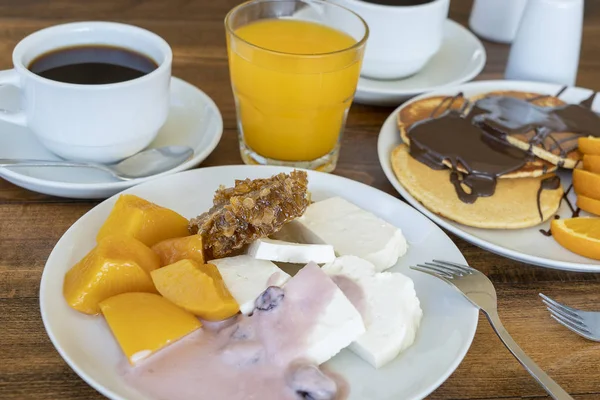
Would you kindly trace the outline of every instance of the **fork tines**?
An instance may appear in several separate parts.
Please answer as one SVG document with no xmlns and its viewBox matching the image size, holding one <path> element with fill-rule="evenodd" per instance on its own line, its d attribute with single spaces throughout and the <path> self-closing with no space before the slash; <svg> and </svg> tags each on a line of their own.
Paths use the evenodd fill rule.
<svg viewBox="0 0 600 400">
<path fill-rule="evenodd" d="M 440 277 L 447 279 L 454 279 L 452 278 L 468 275 L 473 273 L 472 268 L 467 266 L 451 262 L 444 261 L 438 260 L 433 260 L 433 262 L 426 262 L 423 264 L 418 264 L 410 268 L 421 272 Z"/>
<path fill-rule="evenodd" d="M 595 336 L 594 332 L 591 332 L 580 311 L 562 304 L 540 293 L 543 303 L 547 306 L 548 311 L 551 313 L 551 317 L 559 323 L 572 331 L 586 338 L 593 340 L 598 340 Z"/>
</svg>

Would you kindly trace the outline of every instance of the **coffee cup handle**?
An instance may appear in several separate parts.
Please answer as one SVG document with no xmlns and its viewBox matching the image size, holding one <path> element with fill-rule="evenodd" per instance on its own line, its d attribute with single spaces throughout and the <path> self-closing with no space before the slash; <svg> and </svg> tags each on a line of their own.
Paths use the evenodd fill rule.
<svg viewBox="0 0 600 400">
<path fill-rule="evenodd" d="M 26 116 L 24 110 L 20 110 L 15 112 L 7 110 L 0 108 L 0 120 L 2 120 L 14 124 L 22 126 L 26 126 Z M 0 86 L 11 85 L 21 89 L 21 83 L 20 78 L 18 74 L 15 69 L 6 70 L 0 71 Z"/>
</svg>

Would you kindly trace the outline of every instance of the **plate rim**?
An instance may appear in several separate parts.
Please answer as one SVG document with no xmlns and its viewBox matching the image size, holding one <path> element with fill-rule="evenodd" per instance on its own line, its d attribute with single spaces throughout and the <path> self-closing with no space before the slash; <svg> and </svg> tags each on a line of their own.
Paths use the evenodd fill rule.
<svg viewBox="0 0 600 400">
<path fill-rule="evenodd" d="M 575 262 L 559 261 L 544 257 L 527 255 L 518 251 L 512 250 L 477 237 L 463 230 L 446 219 L 441 217 L 430 211 L 411 195 L 400 183 L 391 168 L 390 156 L 383 147 L 383 137 L 388 136 L 383 129 L 389 124 L 391 119 L 395 119 L 401 109 L 412 103 L 428 97 L 443 94 L 438 92 L 447 91 L 456 92 L 469 89 L 475 89 L 479 86 L 498 86 L 497 90 L 506 89 L 520 85 L 536 86 L 543 90 L 548 91 L 552 89 L 557 90 L 565 86 L 560 84 L 530 81 L 504 80 L 483 80 L 479 81 L 469 82 L 454 86 L 444 87 L 432 92 L 422 94 L 407 101 L 396 108 L 386 119 L 380 129 L 377 142 L 377 151 L 380 164 L 387 179 L 401 196 L 412 206 L 438 225 L 466 241 L 492 253 L 514 260 L 539 267 L 576 272 L 584 272 L 593 273 L 600 272 L 600 264 L 590 264 Z M 575 86 L 569 88 L 592 92 L 591 89 Z M 399 133 L 396 142 L 400 142 Z"/>
<path fill-rule="evenodd" d="M 399 207 L 405 208 L 409 212 L 414 213 L 417 218 L 423 217 L 427 223 L 431 224 L 432 228 L 438 230 L 456 250 L 462 261 L 468 264 L 463 254 L 453 241 L 440 227 L 409 205 L 397 198 L 381 190 L 361 182 L 337 175 L 315 171 L 311 171 L 299 168 L 272 166 L 233 165 L 224 166 L 215 166 L 184 171 L 166 176 L 128 188 L 122 192 L 114 194 L 96 205 L 76 220 L 62 235 L 54 246 L 47 259 L 40 279 L 39 300 L 40 312 L 44 328 L 52 344 L 63 360 L 83 381 L 101 394 L 111 399 L 122 399 L 122 396 L 96 382 L 92 376 L 80 369 L 59 344 L 54 332 L 48 328 L 49 324 L 50 312 L 44 302 L 50 272 L 48 266 L 52 264 L 58 247 L 65 244 L 66 236 L 76 229 L 78 222 L 102 206 L 105 202 L 109 202 L 118 196 L 135 191 L 141 186 L 158 183 L 183 174 L 194 174 L 211 173 L 211 171 L 226 169 L 260 169 L 275 172 L 289 172 L 293 170 L 303 170 L 313 174 L 332 177 L 343 182 L 351 182 L 367 189 L 377 191 L 397 203 Z M 464 341 L 455 358 L 446 371 L 437 380 L 423 390 L 417 396 L 406 400 L 422 400 L 440 387 L 456 370 L 463 361 L 471 347 L 477 331 L 479 320 L 479 309 L 473 307 L 471 311 L 472 324 L 471 329 L 467 333 Z"/>
<path fill-rule="evenodd" d="M 367 89 L 361 86 L 361 82 L 375 81 L 376 80 L 360 76 L 356 92 L 360 92 L 372 96 L 380 95 L 391 96 L 410 96 L 432 91 L 470 81 L 480 74 L 486 65 L 487 57 L 487 53 L 485 47 L 479 38 L 467 28 L 461 24 L 449 18 L 446 18 L 444 30 L 454 30 L 467 37 L 475 43 L 477 48 L 474 54 L 480 52 L 479 62 L 473 70 L 461 77 L 440 85 L 398 90 L 390 86 L 385 88 Z M 399 81 L 404 79 L 391 80 L 393 81 Z"/>
<path fill-rule="evenodd" d="M 125 181 L 104 182 L 94 183 L 78 183 L 54 181 L 33 177 L 19 173 L 8 168 L 0 168 L 0 178 L 21 183 L 16 185 L 26 184 L 53 190 L 85 191 L 122 190 L 159 178 L 187 170 L 197 165 L 206 159 L 214 150 L 222 138 L 224 127 L 223 117 L 218 107 L 212 98 L 201 89 L 193 84 L 181 78 L 172 75 L 171 80 L 171 84 L 182 85 L 187 90 L 195 91 L 198 96 L 202 99 L 204 105 L 210 108 L 217 118 L 217 125 L 212 134 L 212 139 L 209 144 L 198 152 L 194 151 L 193 157 L 172 169 L 162 173 L 143 178 L 139 178 Z"/>
</svg>

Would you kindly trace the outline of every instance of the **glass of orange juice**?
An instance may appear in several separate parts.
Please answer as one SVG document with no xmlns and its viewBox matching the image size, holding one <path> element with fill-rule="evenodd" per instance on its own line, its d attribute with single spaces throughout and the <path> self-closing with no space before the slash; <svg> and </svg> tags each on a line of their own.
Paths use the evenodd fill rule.
<svg viewBox="0 0 600 400">
<path fill-rule="evenodd" d="M 319 0 L 255 0 L 241 4 L 230 11 L 225 20 L 231 81 L 236 105 L 241 156 L 246 164 L 283 165 L 332 172 L 337 162 L 341 138 L 349 108 L 352 102 L 359 77 L 368 31 L 366 23 L 354 12 L 335 4 Z"/>
</svg>

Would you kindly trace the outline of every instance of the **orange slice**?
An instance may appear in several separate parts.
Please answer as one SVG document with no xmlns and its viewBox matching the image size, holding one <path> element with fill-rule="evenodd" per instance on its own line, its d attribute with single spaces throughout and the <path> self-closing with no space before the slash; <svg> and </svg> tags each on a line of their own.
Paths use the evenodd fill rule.
<svg viewBox="0 0 600 400">
<path fill-rule="evenodd" d="M 73 308 L 81 312 L 89 314 L 98 314 L 100 310 L 98 303 L 107 298 L 126 292 L 156 292 L 149 272 L 160 267 L 159 258 L 151 249 L 132 237 L 121 235 L 115 235 L 103 238 L 96 247 L 66 273 L 63 285 L 63 294 L 68 304 Z"/>
<path fill-rule="evenodd" d="M 579 169 L 575 169 L 573 172 L 573 187 L 575 191 L 578 195 L 581 195 L 595 199 L 600 200 L 600 174 L 596 174 L 591 172 Z"/>
<path fill-rule="evenodd" d="M 581 195 L 578 195 L 577 200 L 577 207 L 589 213 L 594 214 L 600 216 L 600 200 L 598 200 Z"/>
<path fill-rule="evenodd" d="M 583 169 L 594 173 L 600 173 L 600 155 L 584 155 L 583 160 Z"/>
<path fill-rule="evenodd" d="M 580 152 L 586 155 L 600 155 L 600 138 L 590 137 L 587 137 L 578 139 L 578 144 Z"/>
<path fill-rule="evenodd" d="M 179 306 L 208 321 L 218 321 L 226 319 L 238 313 L 239 306 L 228 290 L 216 266 L 212 264 L 200 264 L 192 260 L 186 259 L 153 271 L 151 275 L 157 289 L 163 296 Z"/>
<path fill-rule="evenodd" d="M 600 218 L 577 217 L 577 218 L 553 220 L 551 224 L 551 231 L 553 236 L 557 242 L 567 249 L 577 254 L 594 259 L 600 260 Z"/>
<path fill-rule="evenodd" d="M 178 307 L 160 295 L 148 293 L 125 293 L 107 299 L 100 303 L 101 310 L 112 332 L 129 361 L 132 365 L 173 342 L 201 327 L 200 321 L 190 313 Z"/>
</svg>

